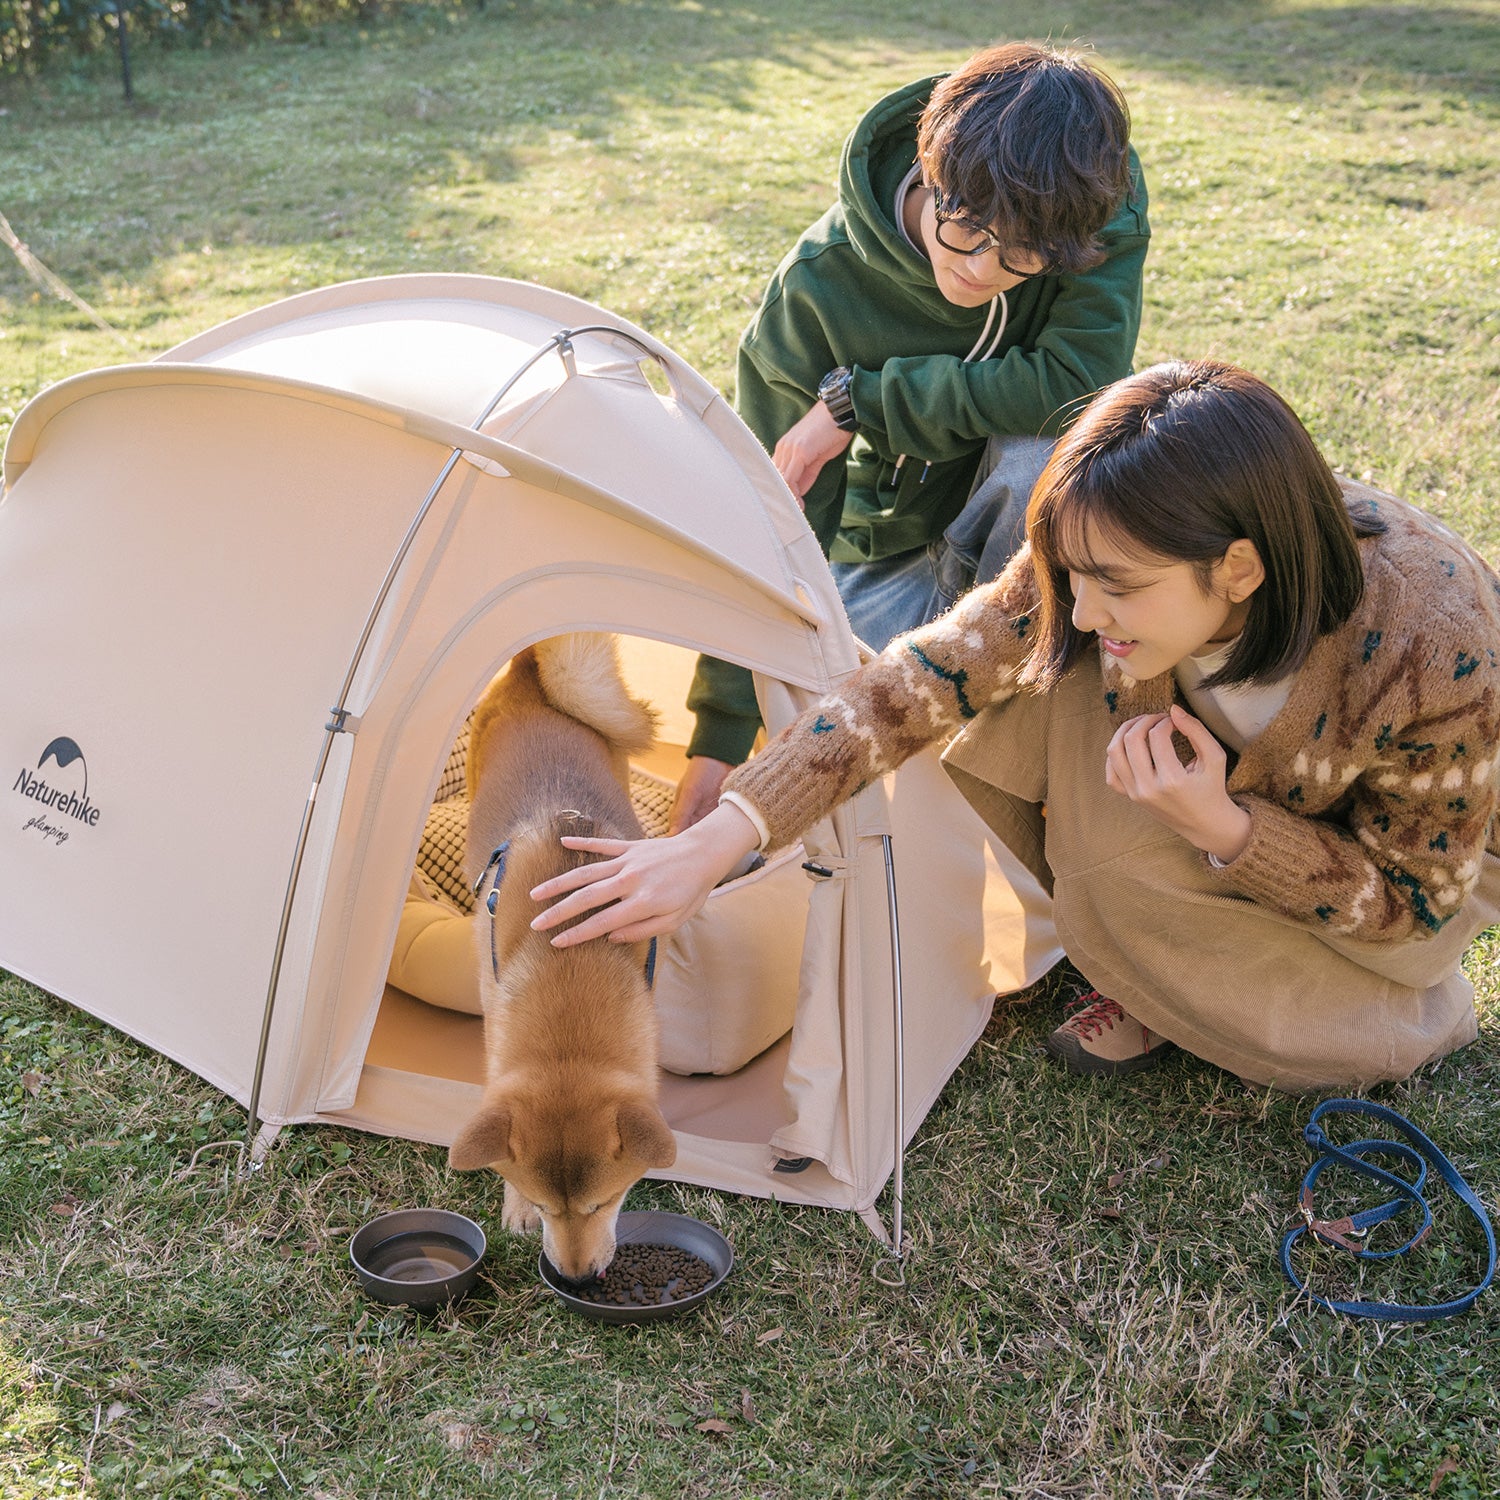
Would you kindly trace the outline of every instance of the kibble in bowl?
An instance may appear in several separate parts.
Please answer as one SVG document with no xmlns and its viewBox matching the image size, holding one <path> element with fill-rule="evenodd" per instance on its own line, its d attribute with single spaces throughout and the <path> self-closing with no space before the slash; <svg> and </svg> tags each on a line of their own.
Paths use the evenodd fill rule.
<svg viewBox="0 0 1500 1500">
<path fill-rule="evenodd" d="M 710 1226 L 687 1216 L 657 1211 L 625 1211 L 618 1217 L 616 1257 L 602 1278 L 580 1286 L 563 1280 L 543 1253 L 538 1262 L 542 1280 L 570 1310 L 607 1322 L 643 1322 L 677 1315 L 701 1304 L 727 1277 L 733 1265 L 733 1250 L 724 1236 Z"/>
</svg>

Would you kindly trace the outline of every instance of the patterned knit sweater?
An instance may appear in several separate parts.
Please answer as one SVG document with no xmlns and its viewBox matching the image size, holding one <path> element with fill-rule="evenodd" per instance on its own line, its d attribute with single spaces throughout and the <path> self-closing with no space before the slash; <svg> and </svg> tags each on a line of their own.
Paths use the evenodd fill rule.
<svg viewBox="0 0 1500 1500">
<path fill-rule="evenodd" d="M 1213 872 L 1223 888 L 1298 920 L 1362 939 L 1391 942 L 1434 934 L 1459 910 L 1477 882 L 1485 851 L 1500 854 L 1496 814 L 1500 728 L 1500 580 L 1452 532 L 1401 501 L 1345 480 L 1347 498 L 1377 511 L 1388 530 L 1360 543 L 1367 586 L 1361 603 L 1345 625 L 1318 640 L 1293 680 L 1286 705 L 1232 765 L 1227 791 L 1251 816 L 1251 840 L 1239 857 Z M 834 693 L 804 714 L 725 783 L 761 811 L 774 848 L 792 840 L 832 808 L 931 742 L 944 740 L 984 708 L 1016 693 L 1038 591 L 1025 547 L 999 579 L 966 595 L 948 615 L 897 639 Z M 1180 701 L 1172 672 L 1138 683 L 1102 652 L 1104 688 L 1100 709 L 1115 725 Z"/>
</svg>

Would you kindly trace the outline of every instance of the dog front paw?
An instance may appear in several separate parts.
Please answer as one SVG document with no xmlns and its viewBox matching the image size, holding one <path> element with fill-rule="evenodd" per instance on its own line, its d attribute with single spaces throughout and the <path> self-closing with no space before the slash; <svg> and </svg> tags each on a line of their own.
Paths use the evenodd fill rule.
<svg viewBox="0 0 1500 1500">
<path fill-rule="evenodd" d="M 525 1235 L 538 1232 L 542 1224 L 540 1211 L 507 1181 L 504 1190 L 502 1212 L 502 1223 L 507 1230 L 516 1235 Z"/>
</svg>

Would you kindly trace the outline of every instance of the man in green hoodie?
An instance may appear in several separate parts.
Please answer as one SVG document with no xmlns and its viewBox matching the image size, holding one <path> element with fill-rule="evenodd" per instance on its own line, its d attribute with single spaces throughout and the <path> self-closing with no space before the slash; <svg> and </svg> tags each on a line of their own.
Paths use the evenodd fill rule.
<svg viewBox="0 0 1500 1500">
<path fill-rule="evenodd" d="M 849 138 L 840 163 L 839 201 L 803 234 L 776 272 L 739 346 L 736 409 L 771 454 L 828 556 L 855 633 L 875 647 L 943 612 L 960 593 L 998 573 L 1023 536 L 1025 502 L 1057 434 L 1091 394 L 1129 372 L 1140 322 L 1143 264 L 1149 238 L 1144 180 L 1129 138 L 1128 112 L 1116 87 L 1079 55 L 1020 43 L 984 49 L 952 74 L 912 84 L 875 104 Z M 688 698 L 697 721 L 671 822 L 675 832 L 712 810 L 727 770 L 747 757 L 760 722 L 749 671 L 705 656 Z"/>
</svg>

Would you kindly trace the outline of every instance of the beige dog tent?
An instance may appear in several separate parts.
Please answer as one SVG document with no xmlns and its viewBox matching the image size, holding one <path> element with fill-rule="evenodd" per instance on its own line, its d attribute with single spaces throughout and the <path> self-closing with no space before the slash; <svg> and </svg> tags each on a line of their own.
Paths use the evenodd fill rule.
<svg viewBox="0 0 1500 1500">
<path fill-rule="evenodd" d="M 45 390 L 19 416 L 6 449 L 0 519 L 0 767 L 0 964 L 157 1048 L 251 1107 L 263 1141 L 287 1122 L 323 1121 L 446 1144 L 477 1098 L 482 1056 L 477 1019 L 425 1005 L 386 985 L 391 949 L 428 808 L 464 717 L 490 675 L 527 642 L 571 630 L 619 632 L 632 682 L 662 707 L 668 741 L 684 739 L 683 684 L 699 649 L 751 667 L 772 730 L 852 670 L 859 655 L 815 539 L 760 447 L 713 388 L 642 330 L 574 298 L 526 284 L 472 276 L 407 276 L 333 286 L 244 315 L 149 362 L 94 371 Z M 928 754 L 819 825 L 795 856 L 806 916 L 769 937 L 798 953 L 791 1032 L 731 1075 L 664 1076 L 664 1107 L 680 1141 L 670 1178 L 858 1211 L 879 1230 L 873 1207 L 911 1134 L 988 1019 L 993 995 L 1030 982 L 1056 955 L 1041 903 L 999 869 L 977 822 Z M 892 913 L 898 913 L 902 985 L 892 985 Z M 754 976 L 757 951 L 729 956 Z"/>
</svg>

